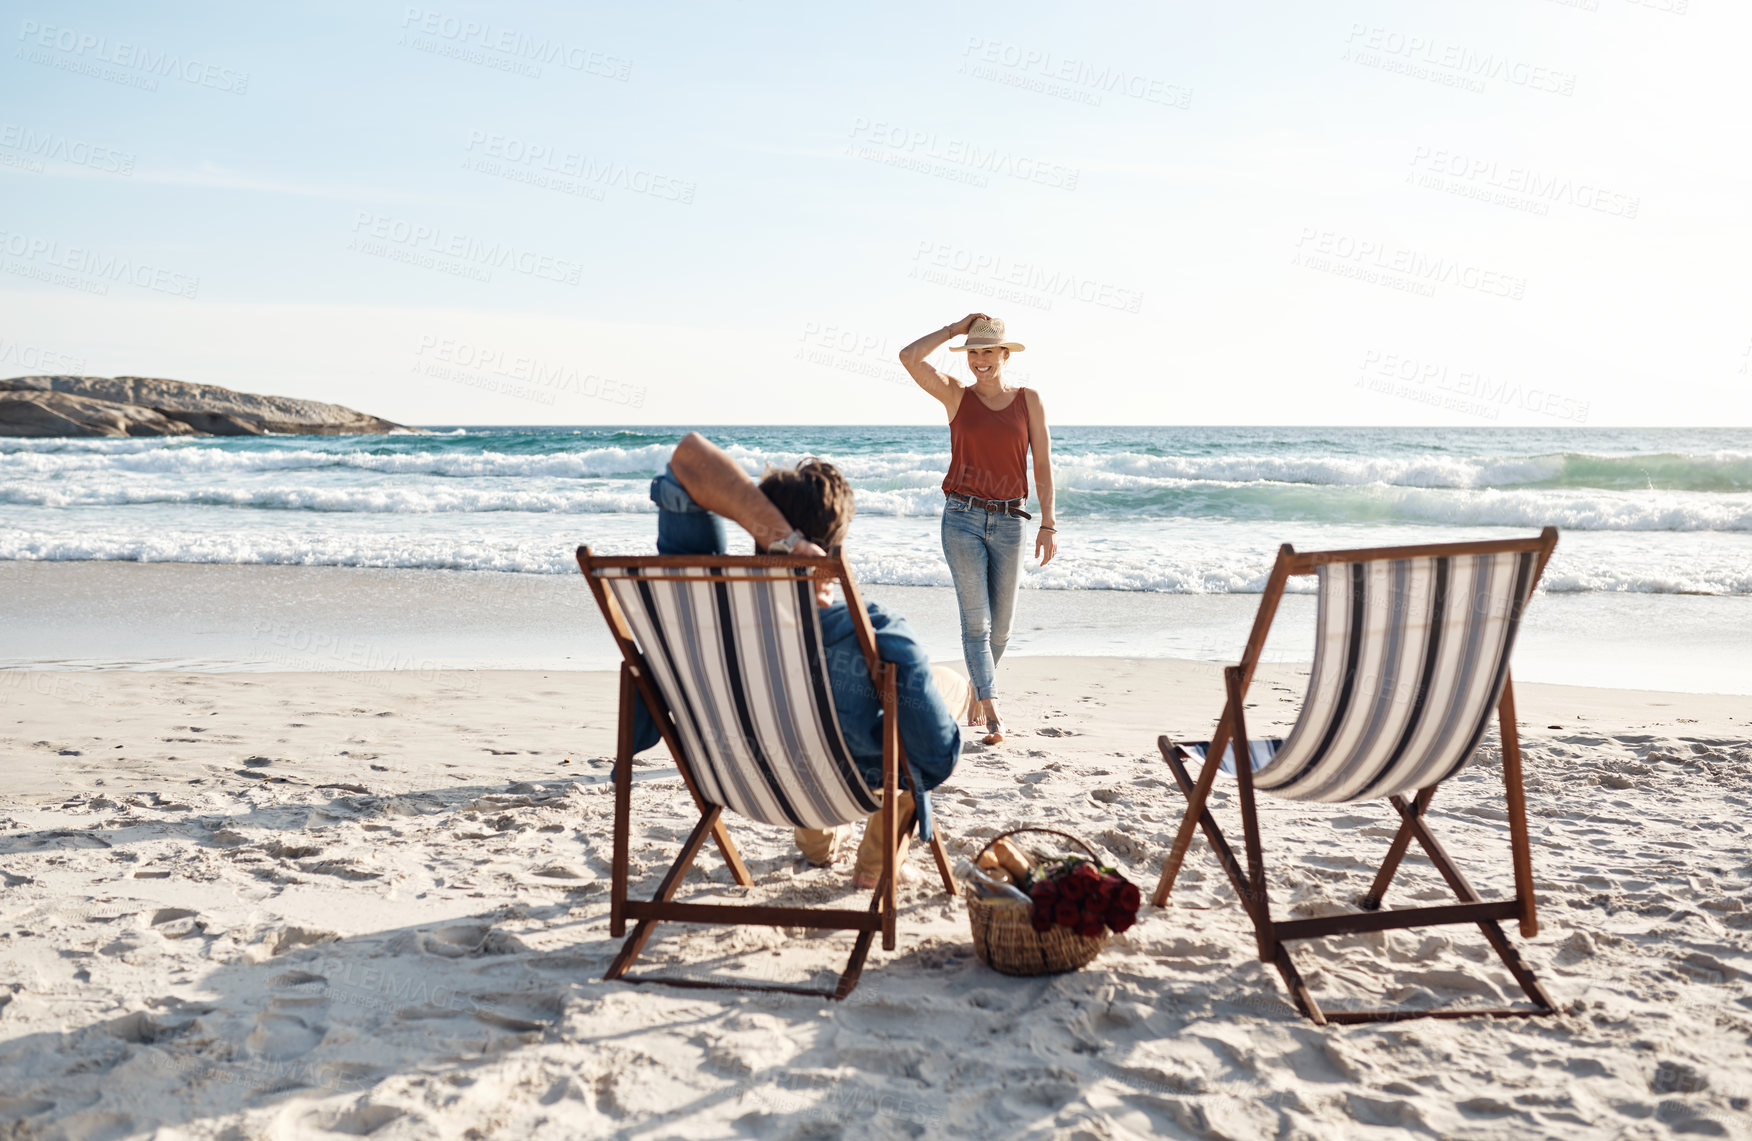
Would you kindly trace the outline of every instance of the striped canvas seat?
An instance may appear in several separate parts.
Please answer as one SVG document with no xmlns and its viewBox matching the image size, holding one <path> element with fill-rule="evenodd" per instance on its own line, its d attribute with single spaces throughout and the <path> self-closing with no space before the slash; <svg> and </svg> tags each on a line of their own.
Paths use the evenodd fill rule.
<svg viewBox="0 0 1752 1141">
<path fill-rule="evenodd" d="M 1202 831 L 1254 926 L 1259 958 L 1276 966 L 1295 1006 L 1317 1024 L 1392 1021 L 1416 1017 L 1516 1017 L 1555 1014 L 1557 1007 L 1501 929 L 1502 920 L 1515 918 L 1525 939 L 1538 933 L 1526 796 L 1509 661 L 1521 615 L 1559 539 L 1551 526 L 1534 537 L 1300 553 L 1287 543 L 1279 549 L 1241 660 L 1223 671 L 1226 701 L 1211 742 L 1189 745 L 1161 735 L 1157 744 L 1187 804 L 1151 901 L 1164 907 L 1196 831 Z M 1524 993 L 1529 1005 L 1432 1009 L 1412 1005 L 1370 1010 L 1325 1011 L 1299 972 L 1288 948 L 1293 942 L 1452 924 L 1475 924 Z M 1298 801 L 1340 803 L 1385 799 L 1400 823 L 1357 910 L 1280 919 L 1272 914 L 1256 791 Z M 1511 898 L 1486 899 L 1468 882 L 1433 832 L 1430 808 L 1439 786 L 1471 760 L 1494 711 L 1500 732 L 1505 822 L 1515 890 Z M 1248 730 L 1246 696 L 1290 576 L 1317 576 L 1316 644 L 1307 694 L 1287 738 L 1255 738 Z M 1382 910 L 1383 900 L 1413 843 L 1419 845 L 1458 902 Z M 1214 781 L 1225 770 L 1236 778 L 1245 867 L 1208 806 Z M 1184 762 L 1198 762 L 1196 780 Z"/>
<path fill-rule="evenodd" d="M 1336 803 L 1378 798 L 1415 791 L 1454 776 L 1472 757 L 1501 695 L 1518 621 L 1534 585 L 1537 551 L 1327 563 L 1318 567 L 1318 613 L 1314 662 L 1301 716 L 1287 738 L 1250 741 L 1255 788 L 1286 799 Z M 1225 748 L 1222 770 L 1234 773 L 1233 746 Z M 1181 746 L 1202 762 L 1208 745 Z"/>
<path fill-rule="evenodd" d="M 808 571 L 757 569 L 725 572 L 721 577 L 746 577 L 747 581 L 704 581 L 679 568 L 652 567 L 621 569 L 603 577 L 628 622 L 673 717 L 684 755 L 679 757 L 705 801 L 768 824 L 824 828 L 864 820 L 880 803 L 860 774 L 841 733 L 833 701 L 812 584 Z"/>
<path fill-rule="evenodd" d="M 581 545 L 577 561 L 621 655 L 609 932 L 625 940 L 603 976 L 607 980 L 665 982 L 676 986 L 749 987 L 748 978 L 711 980 L 628 975 L 659 923 L 674 922 L 856 933 L 845 967 L 831 987 L 760 982 L 754 988 L 843 1000 L 855 987 L 877 933 L 886 951 L 897 948 L 902 837 L 926 811 L 925 790 L 914 789 L 899 732 L 898 666 L 881 658 L 876 630 L 840 549 L 823 556 L 775 555 L 597 556 Z M 745 888 L 756 884 L 724 822 L 727 810 L 773 825 L 826 828 L 868 819 L 861 851 L 874 841 L 881 861 L 868 906 L 858 908 L 678 901 L 675 895 L 708 840 L 717 846 L 732 881 Z M 641 703 L 676 761 L 684 786 L 701 815 L 650 898 L 632 895 L 634 757 L 641 737 Z M 880 791 L 868 786 L 841 732 L 827 665 L 847 651 L 882 709 Z M 856 648 L 824 644 L 815 586 L 838 583 Z M 958 891 L 939 830 L 926 839 L 947 897 Z M 901 794 L 915 790 L 917 810 Z"/>
<path fill-rule="evenodd" d="M 1267 766 L 1283 744 L 1283 738 L 1268 738 L 1249 740 L 1249 752 L 1253 771 L 1257 772 Z M 1207 758 L 1210 746 L 1209 742 L 1181 743 L 1179 747 L 1200 764 Z M 1225 747 L 1219 771 L 1235 776 L 1235 752 L 1232 742 Z"/>
</svg>

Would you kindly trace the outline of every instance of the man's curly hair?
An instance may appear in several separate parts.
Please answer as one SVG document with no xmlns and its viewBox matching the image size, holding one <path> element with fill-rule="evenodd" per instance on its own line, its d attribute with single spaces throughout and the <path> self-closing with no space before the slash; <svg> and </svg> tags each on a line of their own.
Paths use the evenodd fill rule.
<svg viewBox="0 0 1752 1141">
<path fill-rule="evenodd" d="M 806 538 L 829 551 L 843 543 L 854 515 L 853 491 L 849 483 L 834 465 L 809 456 L 790 469 L 769 469 L 759 484 L 759 489 Z"/>
</svg>

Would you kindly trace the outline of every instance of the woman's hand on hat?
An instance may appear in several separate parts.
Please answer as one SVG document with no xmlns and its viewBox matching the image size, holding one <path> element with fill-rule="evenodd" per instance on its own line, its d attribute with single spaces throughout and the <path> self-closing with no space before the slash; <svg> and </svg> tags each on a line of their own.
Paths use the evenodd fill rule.
<svg viewBox="0 0 1752 1141">
<path fill-rule="evenodd" d="M 972 313 L 951 327 L 951 335 L 967 335 L 971 330 L 972 326 L 976 320 L 990 320 L 989 316 L 982 313 Z"/>
</svg>

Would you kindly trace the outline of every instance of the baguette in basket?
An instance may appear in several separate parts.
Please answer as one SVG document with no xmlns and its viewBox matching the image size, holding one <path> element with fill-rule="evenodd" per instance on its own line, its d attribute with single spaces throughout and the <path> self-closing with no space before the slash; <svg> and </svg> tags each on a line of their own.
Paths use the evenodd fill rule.
<svg viewBox="0 0 1752 1141">
<path fill-rule="evenodd" d="M 976 955 L 1001 973 L 1035 975 L 1078 969 L 1094 959 L 1105 945 L 1109 931 L 1123 931 L 1134 923 L 1142 895 L 1113 868 L 1100 865 L 1095 851 L 1077 837 L 1051 829 L 1023 827 L 993 838 L 968 870 L 966 898 Z M 1049 857 L 1037 854 L 1033 861 L 1008 839 L 1021 832 L 1044 833 L 1070 841 L 1088 856 Z M 1013 887 L 1002 883 L 999 877 L 1014 861 L 1024 868 Z"/>
</svg>

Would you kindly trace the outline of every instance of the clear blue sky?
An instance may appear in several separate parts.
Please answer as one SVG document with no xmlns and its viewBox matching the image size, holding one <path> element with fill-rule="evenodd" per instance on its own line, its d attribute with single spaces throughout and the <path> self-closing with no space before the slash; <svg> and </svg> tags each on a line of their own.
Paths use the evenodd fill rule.
<svg viewBox="0 0 1752 1141">
<path fill-rule="evenodd" d="M 1061 423 L 1752 424 L 1752 162 L 1745 145 L 1752 11 L 1740 0 L 1537 0 L 1028 4 L 560 4 L 54 5 L 0 4 L 0 376 L 49 371 L 168 376 L 329 400 L 415 423 L 929 422 L 937 406 L 898 381 L 893 355 L 907 340 L 977 309 L 1003 316 L 1029 351 L 1012 362 Z"/>
</svg>

